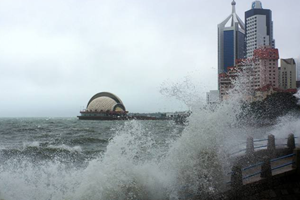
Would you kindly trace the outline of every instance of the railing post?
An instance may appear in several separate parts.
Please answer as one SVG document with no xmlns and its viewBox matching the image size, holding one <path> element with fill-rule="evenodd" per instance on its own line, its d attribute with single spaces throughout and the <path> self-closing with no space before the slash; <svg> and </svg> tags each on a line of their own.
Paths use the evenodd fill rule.
<svg viewBox="0 0 300 200">
<path fill-rule="evenodd" d="M 253 137 L 249 137 L 247 138 L 246 149 L 246 154 L 249 155 L 253 155 L 254 151 L 254 144 Z"/>
<path fill-rule="evenodd" d="M 271 167 L 270 159 L 269 157 L 265 157 L 263 160 L 263 163 L 261 167 L 261 178 L 268 178 L 272 176 L 272 172 Z"/>
<path fill-rule="evenodd" d="M 287 142 L 287 146 L 290 150 L 294 150 L 295 148 L 295 139 L 294 134 L 289 134 Z"/>
<path fill-rule="evenodd" d="M 294 154 L 295 154 L 293 158 L 293 163 L 292 168 L 296 169 L 298 177 L 299 175 L 300 177 L 300 150 L 299 148 L 295 148 L 297 149 L 294 149 Z"/>
<path fill-rule="evenodd" d="M 242 186 L 243 185 L 243 181 L 242 172 L 241 166 L 233 166 L 232 169 L 231 182 L 231 186 L 234 190 L 234 188 L 238 188 Z"/>
<path fill-rule="evenodd" d="M 268 140 L 267 149 L 271 151 L 272 152 L 274 152 L 276 148 L 275 143 L 275 136 L 271 134 L 269 135 L 268 136 Z"/>
</svg>

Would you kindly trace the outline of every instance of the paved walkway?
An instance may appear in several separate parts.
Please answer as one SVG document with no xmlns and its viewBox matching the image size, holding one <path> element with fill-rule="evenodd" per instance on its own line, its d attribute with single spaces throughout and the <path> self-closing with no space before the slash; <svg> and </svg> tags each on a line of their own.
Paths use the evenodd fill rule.
<svg viewBox="0 0 300 200">
<path fill-rule="evenodd" d="M 300 198 L 300 180 L 299 182 L 295 182 L 287 183 L 271 189 L 267 190 L 261 192 L 256 194 L 249 197 L 241 198 L 241 200 L 299 200 Z"/>
</svg>

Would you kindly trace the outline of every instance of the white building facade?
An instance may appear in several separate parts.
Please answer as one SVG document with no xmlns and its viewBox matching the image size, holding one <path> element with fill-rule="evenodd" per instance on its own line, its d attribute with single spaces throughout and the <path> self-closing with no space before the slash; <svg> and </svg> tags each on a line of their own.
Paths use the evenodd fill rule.
<svg viewBox="0 0 300 200">
<path fill-rule="evenodd" d="M 296 84 L 296 63 L 294 59 L 292 58 L 288 58 L 290 59 L 281 59 L 280 62 L 279 75 L 279 88 L 282 89 L 286 90 L 289 89 L 297 89 Z"/>
<path fill-rule="evenodd" d="M 254 50 L 260 48 L 264 46 L 268 46 L 274 48 L 275 48 L 275 41 L 273 38 L 273 30 L 272 11 L 268 9 L 264 9 L 262 8 L 262 4 L 260 1 L 256 1 L 252 3 L 252 9 L 249 10 L 245 12 L 245 33 L 246 53 L 246 57 L 248 58 L 252 58 Z"/>
</svg>

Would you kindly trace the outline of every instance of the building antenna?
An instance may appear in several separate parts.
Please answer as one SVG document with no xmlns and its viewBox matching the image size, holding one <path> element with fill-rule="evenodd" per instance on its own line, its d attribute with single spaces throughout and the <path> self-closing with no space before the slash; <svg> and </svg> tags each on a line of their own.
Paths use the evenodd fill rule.
<svg viewBox="0 0 300 200">
<path fill-rule="evenodd" d="M 236 3 L 235 0 L 233 0 L 231 4 L 232 6 L 232 13 L 235 13 L 236 12 L 235 7 Z"/>
</svg>

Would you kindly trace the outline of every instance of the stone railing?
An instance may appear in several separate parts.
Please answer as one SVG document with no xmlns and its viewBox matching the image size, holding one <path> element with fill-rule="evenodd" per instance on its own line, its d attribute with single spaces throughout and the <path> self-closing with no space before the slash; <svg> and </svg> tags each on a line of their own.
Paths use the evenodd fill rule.
<svg viewBox="0 0 300 200">
<path fill-rule="evenodd" d="M 293 134 L 290 134 L 287 139 L 287 141 L 283 148 L 277 148 L 274 135 L 269 135 L 267 139 L 257 140 L 253 140 L 253 138 L 249 137 L 246 144 L 245 155 L 240 156 L 232 167 L 232 171 L 229 173 L 231 176 L 228 182 L 232 189 L 236 189 L 248 183 L 252 181 L 259 181 L 263 179 L 270 179 L 274 174 L 276 169 L 276 174 L 287 171 L 287 170 L 297 172 L 300 176 L 300 149 L 296 149 L 295 138 Z M 267 141 L 267 145 L 257 146 L 255 147 L 254 143 L 258 141 Z M 257 150 L 261 148 L 265 148 L 267 149 Z"/>
</svg>

